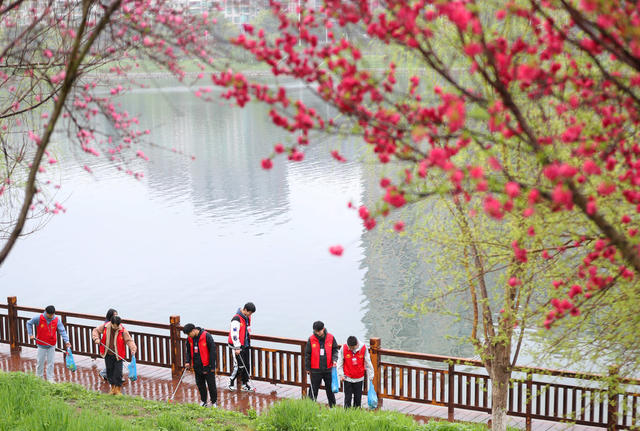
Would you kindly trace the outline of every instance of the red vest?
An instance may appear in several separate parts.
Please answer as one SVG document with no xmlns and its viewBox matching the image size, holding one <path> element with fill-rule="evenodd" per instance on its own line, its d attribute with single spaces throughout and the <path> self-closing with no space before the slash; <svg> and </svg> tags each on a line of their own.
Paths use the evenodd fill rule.
<svg viewBox="0 0 640 431">
<path fill-rule="evenodd" d="M 246 346 L 245 341 L 245 337 L 248 331 L 249 335 L 250 335 L 251 316 L 247 317 L 246 318 L 248 321 L 248 329 L 245 321 L 245 316 L 238 312 L 235 316 L 239 316 L 240 325 L 239 336 L 239 340 L 242 346 Z M 232 335 L 230 331 L 228 339 L 229 345 L 233 345 Z"/>
<path fill-rule="evenodd" d="M 126 356 L 125 344 L 123 335 L 124 331 L 124 326 L 121 324 L 119 329 L 116 335 L 116 350 L 118 358 L 116 359 L 124 359 Z M 106 337 L 107 331 L 112 331 L 110 326 L 105 325 L 99 350 L 102 357 L 106 355 L 105 351 L 106 349 Z M 112 354 L 114 352 L 107 352 Z"/>
<path fill-rule="evenodd" d="M 310 337 L 311 347 L 311 363 L 310 365 L 311 369 L 320 369 L 320 346 L 319 341 L 315 334 Z M 331 334 L 327 333 L 325 337 L 325 342 L 324 347 L 326 358 L 327 364 L 327 368 L 332 368 L 333 364 L 332 357 L 332 351 L 333 337 Z"/>
<path fill-rule="evenodd" d="M 37 345 L 50 346 L 55 346 L 57 342 L 57 332 L 58 316 L 54 317 L 48 325 L 45 316 L 40 314 L 40 318 L 37 330 L 36 331 L 36 337 L 39 339 L 35 341 Z"/>
<path fill-rule="evenodd" d="M 355 353 L 345 344 L 343 347 L 343 364 L 344 372 L 345 376 L 354 379 L 358 379 L 364 377 L 365 371 L 365 357 L 366 347 L 363 345 L 361 349 Z"/>
<path fill-rule="evenodd" d="M 201 331 L 199 335 L 198 346 L 198 350 L 203 366 L 209 366 L 209 352 L 207 346 L 206 339 L 207 331 Z M 188 341 L 190 346 L 191 356 L 192 363 L 193 363 L 194 353 L 194 343 L 192 337 L 188 337 Z"/>
</svg>

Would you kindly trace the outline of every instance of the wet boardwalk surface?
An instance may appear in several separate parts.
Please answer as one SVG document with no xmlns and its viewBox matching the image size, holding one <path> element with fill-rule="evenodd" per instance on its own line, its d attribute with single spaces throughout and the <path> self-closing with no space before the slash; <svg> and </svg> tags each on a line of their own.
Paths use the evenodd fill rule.
<svg viewBox="0 0 640 431">
<path fill-rule="evenodd" d="M 218 388 L 218 406 L 225 409 L 246 412 L 251 409 L 259 413 L 265 410 L 272 404 L 284 398 L 301 398 L 301 390 L 298 386 L 276 385 L 264 382 L 254 382 L 255 392 L 228 391 L 227 387 L 229 379 L 225 376 L 218 376 L 217 380 Z M 137 396 L 153 400 L 168 401 L 180 379 L 171 377 L 170 369 L 152 366 L 137 365 L 138 381 L 130 382 L 127 378 L 122 389 L 123 394 Z M 55 357 L 54 378 L 55 382 L 74 382 L 94 391 L 109 393 L 110 385 L 99 376 L 99 372 L 104 366 L 104 362 L 101 358 L 94 360 L 89 357 L 74 355 L 78 371 L 72 372 L 65 367 L 62 353 L 56 352 Z M 0 343 L 0 369 L 4 371 L 19 371 L 35 373 L 36 363 L 36 348 L 23 348 L 19 354 L 10 354 L 8 345 Z M 392 400 L 384 400 L 383 410 L 393 410 L 414 416 L 420 422 L 447 417 L 447 408 Z M 187 371 L 174 397 L 174 402 L 185 403 L 199 403 L 200 399 L 193 374 Z M 569 429 L 582 431 L 603 430 L 600 428 L 578 426 L 544 421 L 534 420 L 532 429 L 536 431 Z M 455 419 L 459 421 L 480 422 L 486 423 L 490 417 L 485 413 L 456 409 Z M 524 419 L 509 417 L 509 425 L 524 429 Z M 338 405 L 343 405 L 343 396 L 340 392 L 336 397 Z M 326 403 L 326 396 L 322 390 L 317 400 Z M 366 407 L 366 399 L 361 403 Z"/>
</svg>

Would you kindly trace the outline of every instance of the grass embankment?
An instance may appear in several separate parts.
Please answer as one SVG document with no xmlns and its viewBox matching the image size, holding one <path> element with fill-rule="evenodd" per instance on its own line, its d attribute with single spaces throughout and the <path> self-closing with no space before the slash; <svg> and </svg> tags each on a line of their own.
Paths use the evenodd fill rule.
<svg viewBox="0 0 640 431">
<path fill-rule="evenodd" d="M 340 408 L 329 409 L 322 407 L 310 400 L 284 400 L 271 408 L 267 414 L 257 417 L 256 431 L 308 431 L 312 430 L 323 431 L 475 431 L 487 431 L 487 427 L 483 424 L 473 424 L 451 423 L 443 421 L 432 421 L 426 424 L 420 424 L 408 416 L 397 412 L 383 411 L 371 412 L 365 409 L 351 409 L 347 410 Z"/>
<path fill-rule="evenodd" d="M 69 383 L 51 384 L 25 373 L 8 373 L 0 372 L 0 430 L 41 431 L 122 431 L 136 430 L 192 431 L 207 430 L 243 431 L 254 430 L 253 421 L 240 413 L 218 409 L 202 408 L 194 404 L 173 404 L 146 400 L 137 397 L 115 396 L 89 391 L 78 385 Z"/>
<path fill-rule="evenodd" d="M 228 431 L 432 431 L 486 431 L 484 424 L 463 424 L 433 421 L 425 425 L 416 423 L 411 417 L 396 412 L 359 410 L 329 409 L 308 400 L 285 400 L 275 405 L 265 414 L 258 416 L 254 414 L 244 415 L 240 413 L 221 409 L 203 408 L 193 404 L 169 404 L 165 402 L 151 401 L 136 397 L 110 395 L 89 391 L 78 385 L 69 383 L 51 384 L 25 373 L 6 373 L 0 371 L 0 430 L 33 431 L 143 431 L 196 431 L 205 430 Z"/>
</svg>

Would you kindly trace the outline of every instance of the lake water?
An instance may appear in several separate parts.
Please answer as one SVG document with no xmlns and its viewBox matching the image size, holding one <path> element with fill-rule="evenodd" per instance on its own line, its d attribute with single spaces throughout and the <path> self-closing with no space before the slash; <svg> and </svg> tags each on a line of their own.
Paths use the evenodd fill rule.
<svg viewBox="0 0 640 431">
<path fill-rule="evenodd" d="M 182 324 L 190 322 L 215 329 L 226 329 L 237 307 L 251 300 L 258 306 L 253 321 L 254 333 L 286 337 L 307 338 L 314 320 L 322 320 L 341 343 L 351 334 L 361 338 L 381 337 L 383 347 L 439 354 L 470 356 L 472 351 L 444 338 L 447 333 L 462 334 L 468 329 L 463 322 L 450 327 L 443 317 L 404 317 L 403 292 L 417 298 L 424 283 L 407 269 L 421 266 L 410 240 L 381 229 L 365 232 L 355 211 L 348 209 L 347 203 L 368 203 L 378 192 L 378 175 L 338 137 L 308 148 L 304 163 L 292 163 L 278 158 L 272 171 L 261 170 L 260 160 L 270 154 L 273 144 L 288 138 L 271 123 L 263 106 L 234 109 L 222 102 L 203 103 L 182 87 L 133 91 L 119 100 L 130 113 L 140 115 L 142 127 L 152 130 L 151 138 L 160 147 L 143 147 L 151 161 L 132 161 L 133 168 L 144 171 L 144 179 L 135 180 L 102 159 L 92 159 L 93 176 L 82 170 L 83 156 L 69 149 L 63 134 L 56 135 L 58 142 L 53 148 L 61 161 L 53 171 L 62 185 L 57 197 L 68 211 L 53 217 L 43 229 L 19 241 L 5 264 L 0 269 L 0 295 L 16 295 L 21 305 L 42 307 L 51 303 L 64 310 L 100 314 L 114 306 L 124 318 L 168 323 L 169 315 L 180 314 Z M 343 165 L 334 161 L 328 151 L 339 148 L 351 160 Z M 340 258 L 328 254 L 329 245 L 343 244 L 346 253 Z"/>
</svg>

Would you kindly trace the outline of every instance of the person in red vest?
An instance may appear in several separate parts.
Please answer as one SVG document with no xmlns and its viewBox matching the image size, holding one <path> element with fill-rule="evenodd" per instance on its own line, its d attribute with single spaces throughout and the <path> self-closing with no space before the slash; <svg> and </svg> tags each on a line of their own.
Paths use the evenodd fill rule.
<svg viewBox="0 0 640 431">
<path fill-rule="evenodd" d="M 52 383 L 54 380 L 54 359 L 55 347 L 57 344 L 57 336 L 59 333 L 67 349 L 71 346 L 67 333 L 61 320 L 55 314 L 55 307 L 52 305 L 48 305 L 42 314 L 31 319 L 27 323 L 27 332 L 30 340 L 35 340 L 37 347 L 37 356 L 36 375 L 42 379 L 44 376 L 44 369 L 46 363 L 46 379 Z M 34 327 L 36 328 L 34 333 Z"/>
<path fill-rule="evenodd" d="M 250 341 L 251 331 L 251 316 L 256 310 L 255 305 L 251 302 L 247 302 L 242 309 L 238 309 L 231 321 L 230 331 L 228 341 L 229 346 L 234 350 L 234 367 L 230 377 L 229 386 L 229 390 L 236 390 L 235 380 L 240 377 L 242 383 L 241 390 L 246 391 L 253 391 L 254 389 L 249 383 L 249 378 L 251 367 Z"/>
<path fill-rule="evenodd" d="M 137 353 L 137 347 L 131 336 L 122 323 L 121 317 L 117 315 L 113 315 L 109 323 L 104 323 L 93 329 L 92 334 L 93 341 L 99 345 L 99 353 L 105 360 L 107 379 L 111 386 L 110 394 L 115 395 L 121 395 L 122 378 L 123 368 L 123 360 L 126 356 L 126 349 L 125 345 L 128 346 L 132 356 Z"/>
<path fill-rule="evenodd" d="M 365 345 L 360 346 L 355 336 L 349 336 L 346 343 L 340 351 L 337 363 L 337 371 L 344 388 L 344 407 L 347 408 L 351 407 L 353 397 L 353 406 L 360 408 L 361 404 L 365 371 L 369 380 L 373 380 L 374 372 L 368 349 Z"/>
<path fill-rule="evenodd" d="M 105 324 L 110 322 L 112 316 L 118 314 L 116 309 L 110 308 L 107 312 L 105 318 Z M 107 380 L 107 377 L 106 368 L 100 371 L 99 374 L 104 380 Z"/>
<path fill-rule="evenodd" d="M 184 325 L 183 332 L 188 336 L 185 350 L 186 354 L 185 367 L 188 368 L 192 367 L 195 374 L 195 379 L 201 398 L 201 406 L 207 407 L 207 386 L 208 386 L 212 407 L 217 407 L 217 390 L 215 374 L 217 360 L 215 343 L 211 334 L 191 323 Z"/>
<path fill-rule="evenodd" d="M 318 391 L 322 381 L 324 381 L 329 406 L 333 407 L 336 403 L 334 394 L 331 390 L 332 369 L 336 364 L 339 352 L 339 345 L 332 334 L 328 333 L 322 321 L 316 321 L 313 325 L 313 333 L 308 340 L 305 351 L 305 365 L 307 372 L 311 377 L 311 383 L 310 394 L 313 400 L 317 400 Z"/>
</svg>

